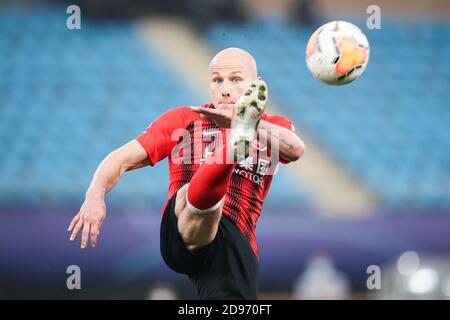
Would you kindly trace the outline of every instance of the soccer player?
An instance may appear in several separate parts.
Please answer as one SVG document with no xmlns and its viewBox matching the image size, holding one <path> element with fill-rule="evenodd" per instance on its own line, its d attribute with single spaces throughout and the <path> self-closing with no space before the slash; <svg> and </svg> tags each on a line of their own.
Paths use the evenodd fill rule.
<svg viewBox="0 0 450 320">
<path fill-rule="evenodd" d="M 137 138 L 109 154 L 100 164 L 86 193 L 85 201 L 69 226 L 72 242 L 82 231 L 81 248 L 86 248 L 89 236 L 93 248 L 96 244 L 100 228 L 106 216 L 105 194 L 115 186 L 124 172 L 150 165 L 168 157 L 170 176 L 168 200 L 162 212 L 160 234 L 161 255 L 168 266 L 176 272 L 186 274 L 196 287 L 200 299 L 257 299 L 258 249 L 255 237 L 256 224 L 273 177 L 273 164 L 279 160 L 284 164 L 301 158 L 305 148 L 303 142 L 295 133 L 291 121 L 281 116 L 270 116 L 264 112 L 268 94 L 267 85 L 257 75 L 257 67 L 254 59 L 248 52 L 237 48 L 228 48 L 218 53 L 210 63 L 210 87 L 212 103 L 199 107 L 180 107 L 169 110 L 151 123 Z"/>
</svg>

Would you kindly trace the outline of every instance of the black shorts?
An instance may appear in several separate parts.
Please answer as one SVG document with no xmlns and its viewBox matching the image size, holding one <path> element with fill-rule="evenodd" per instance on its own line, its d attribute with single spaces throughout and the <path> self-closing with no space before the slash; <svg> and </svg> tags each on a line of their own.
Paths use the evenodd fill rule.
<svg viewBox="0 0 450 320">
<path fill-rule="evenodd" d="M 257 296 L 258 261 L 248 241 L 239 229 L 226 217 L 222 216 L 216 237 L 210 244 L 194 252 L 188 250 L 178 231 L 175 209 L 176 192 L 167 204 L 162 218 L 160 232 L 160 248 L 162 257 L 167 265 L 176 272 L 186 274 L 196 287 L 200 299 L 246 299 L 255 300 Z"/>
</svg>

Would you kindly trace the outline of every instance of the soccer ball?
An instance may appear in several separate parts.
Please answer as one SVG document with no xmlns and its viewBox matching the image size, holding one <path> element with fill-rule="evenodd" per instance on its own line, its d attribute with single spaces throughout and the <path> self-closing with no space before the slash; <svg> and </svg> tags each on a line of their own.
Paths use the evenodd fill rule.
<svg viewBox="0 0 450 320">
<path fill-rule="evenodd" d="M 370 50 L 368 41 L 366 37 L 358 27 L 348 22 L 342 21 L 333 21 L 323 25 L 314 32 L 307 43 L 306 52 L 306 64 L 313 75 L 320 80 L 328 84 L 341 85 L 351 82 L 359 77 L 364 71 L 368 63 Z"/>
</svg>

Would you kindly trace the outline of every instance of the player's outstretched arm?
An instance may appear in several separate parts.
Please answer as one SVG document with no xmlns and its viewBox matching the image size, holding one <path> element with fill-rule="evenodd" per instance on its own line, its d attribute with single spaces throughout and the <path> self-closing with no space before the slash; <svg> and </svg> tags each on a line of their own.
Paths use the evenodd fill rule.
<svg viewBox="0 0 450 320">
<path fill-rule="evenodd" d="M 82 230 L 81 248 L 86 248 L 90 236 L 92 247 L 95 247 L 101 226 L 106 216 L 105 196 L 118 182 L 124 172 L 143 167 L 150 164 L 146 151 L 139 142 L 133 140 L 120 148 L 110 153 L 101 163 L 97 169 L 90 185 L 86 193 L 84 201 L 80 209 L 71 222 L 67 231 L 73 231 L 70 238 L 71 241 L 75 240 L 79 232 Z"/>
<path fill-rule="evenodd" d="M 274 145 L 273 140 L 277 140 L 279 156 L 284 159 L 291 161 L 295 161 L 299 159 L 304 153 L 305 149 L 305 145 L 303 141 L 293 131 L 278 125 L 262 120 L 261 120 L 258 127 L 258 133 L 259 139 L 262 139 L 262 141 L 266 141 L 269 148 L 273 149 Z"/>
</svg>

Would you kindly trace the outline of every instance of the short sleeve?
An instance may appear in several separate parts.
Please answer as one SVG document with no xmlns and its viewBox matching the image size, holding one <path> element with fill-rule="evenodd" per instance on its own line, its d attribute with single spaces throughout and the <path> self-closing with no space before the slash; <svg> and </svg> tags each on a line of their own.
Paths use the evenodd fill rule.
<svg viewBox="0 0 450 320">
<path fill-rule="evenodd" d="M 168 111 L 164 113 L 152 122 L 136 139 L 143 147 L 146 151 L 149 159 L 152 166 L 161 160 L 169 156 L 173 148 L 178 142 L 178 138 L 172 136 L 176 129 L 185 128 L 185 111 L 189 108 L 185 107 L 180 107 Z"/>
</svg>

